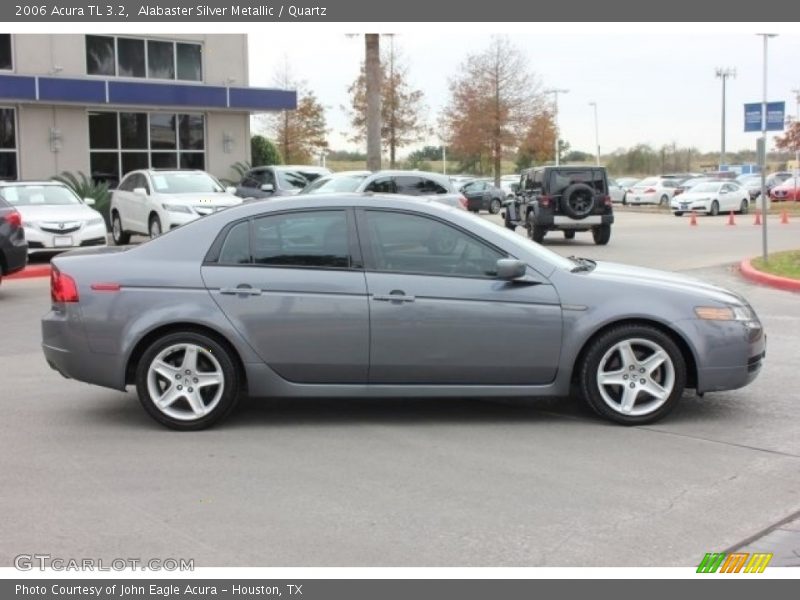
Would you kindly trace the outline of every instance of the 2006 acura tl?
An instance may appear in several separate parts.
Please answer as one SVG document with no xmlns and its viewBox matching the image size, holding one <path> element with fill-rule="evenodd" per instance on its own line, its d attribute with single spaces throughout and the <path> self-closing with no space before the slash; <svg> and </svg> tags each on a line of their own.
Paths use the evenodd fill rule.
<svg viewBox="0 0 800 600">
<path fill-rule="evenodd" d="M 279 199 L 230 208 L 181 227 L 138 247 L 77 250 L 54 259 L 51 285 L 52 309 L 43 319 L 43 350 L 50 365 L 67 377 L 120 390 L 134 384 L 145 410 L 162 424 L 178 429 L 201 429 L 227 416 L 243 393 L 258 397 L 510 397 L 568 395 L 574 382 L 596 413 L 624 425 L 654 422 L 672 409 L 687 387 L 703 392 L 743 387 L 757 376 L 765 353 L 765 336 L 757 316 L 742 297 L 718 287 L 669 273 L 560 256 L 480 217 L 430 201 L 392 196 L 346 194 Z"/>
</svg>

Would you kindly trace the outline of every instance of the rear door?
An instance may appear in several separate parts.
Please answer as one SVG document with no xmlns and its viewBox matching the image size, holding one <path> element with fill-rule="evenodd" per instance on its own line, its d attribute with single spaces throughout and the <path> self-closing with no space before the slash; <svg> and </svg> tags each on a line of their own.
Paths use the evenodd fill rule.
<svg viewBox="0 0 800 600">
<path fill-rule="evenodd" d="M 513 283 L 495 279 L 496 260 L 507 256 L 503 251 L 450 224 L 427 215 L 406 211 L 370 209 L 358 211 L 359 234 L 365 253 L 367 284 L 371 317 L 369 382 L 375 384 L 486 384 L 501 385 L 540 384 L 552 381 L 556 373 L 561 343 L 561 310 L 555 290 L 548 283 L 532 284 Z"/>
<path fill-rule="evenodd" d="M 202 269 L 202 276 L 211 295 L 235 327 L 266 364 L 286 380 L 303 383 L 365 383 L 367 378 L 369 343 L 369 319 L 365 277 L 355 236 L 351 211 L 338 209 L 271 213 L 231 225 L 217 241 Z"/>
</svg>

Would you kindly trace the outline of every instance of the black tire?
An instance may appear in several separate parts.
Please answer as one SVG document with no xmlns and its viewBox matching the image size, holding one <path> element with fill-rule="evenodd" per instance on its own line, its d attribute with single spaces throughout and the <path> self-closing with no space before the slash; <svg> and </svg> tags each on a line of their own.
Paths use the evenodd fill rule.
<svg viewBox="0 0 800 600">
<path fill-rule="evenodd" d="M 684 213 L 680 211 L 677 211 L 672 214 L 677 217 L 681 217 Z"/>
<path fill-rule="evenodd" d="M 564 238 L 570 240 L 575 238 L 575 230 L 563 230 Z"/>
<path fill-rule="evenodd" d="M 504 221 L 506 222 L 504 223 L 506 228 L 512 231 L 515 231 L 517 226 L 514 224 L 508 221 Z"/>
<path fill-rule="evenodd" d="M 501 209 L 502 204 L 499 199 L 494 198 L 490 202 L 489 209 L 489 213 L 494 215 L 499 213 Z"/>
<path fill-rule="evenodd" d="M 669 197 L 665 194 L 666 195 L 662 195 L 660 199 L 659 204 L 660 207 L 664 207 L 668 206 L 669 202 Z"/>
<path fill-rule="evenodd" d="M 208 335 L 193 331 L 168 334 L 152 343 L 143 354 L 136 368 L 136 386 L 140 402 L 149 415 L 161 424 L 173 429 L 187 431 L 204 429 L 217 423 L 229 415 L 238 402 L 241 391 L 241 377 L 230 350 Z M 155 399 L 151 396 L 149 375 L 151 364 L 158 355 L 170 348 L 182 344 L 195 345 L 214 357 L 219 365 L 223 378 L 222 389 L 219 398 L 208 403 L 209 407 L 215 401 L 216 403 L 208 413 L 198 418 L 177 418 L 166 413 L 156 406 Z M 202 388 L 216 396 L 217 392 L 216 385 Z M 157 381 L 154 385 L 164 384 L 164 391 L 171 388 L 164 379 Z M 166 408 L 170 408 L 179 402 L 191 409 L 187 400 L 181 399 Z M 197 375 L 201 372 L 202 360 L 198 359 Z M 173 412 L 180 410 L 180 404 Z"/>
<path fill-rule="evenodd" d="M 610 241 L 611 233 L 611 225 L 602 225 L 592 229 L 593 239 L 596 245 L 606 245 Z"/>
<path fill-rule="evenodd" d="M 533 241 L 537 243 L 542 244 L 547 231 L 544 227 L 535 225 L 531 225 L 529 231 L 530 237 Z"/>
<path fill-rule="evenodd" d="M 714 200 L 711 205 L 709 212 L 708 211 L 709 216 L 718 216 L 719 212 L 719 206 L 718 201 Z"/>
<path fill-rule="evenodd" d="M 749 204 L 748 200 L 744 199 L 743 199 L 740 205 L 740 209 L 739 212 L 742 216 L 748 214 L 749 210 Z"/>
<path fill-rule="evenodd" d="M 126 245 L 130 243 L 130 233 L 124 231 L 122 227 L 122 223 L 119 215 L 117 211 L 113 211 L 111 219 L 112 223 L 112 239 L 115 245 Z"/>
<path fill-rule="evenodd" d="M 627 204 L 627 194 L 625 194 L 622 199 L 621 204 L 624 206 L 628 205 Z"/>
<path fill-rule="evenodd" d="M 599 415 L 611 421 L 626 425 L 640 425 L 654 422 L 666 416 L 680 400 L 686 385 L 686 361 L 681 351 L 670 336 L 652 326 L 629 324 L 611 328 L 590 342 L 579 367 L 578 378 L 581 394 L 589 406 Z M 632 413 L 637 408 L 636 403 L 643 400 L 639 407 L 641 414 L 627 414 L 623 409 L 623 393 L 626 388 L 622 385 L 608 384 L 601 389 L 598 379 L 603 371 L 612 374 L 618 370 L 625 373 L 623 355 L 613 350 L 619 343 L 624 345 L 627 340 L 635 358 L 633 371 L 628 364 L 628 373 L 636 373 L 634 382 L 627 376 L 625 385 L 636 386 Z M 665 351 L 667 359 L 650 373 L 640 371 L 640 360 L 645 361 L 651 349 L 650 344 Z M 666 399 L 659 403 L 654 396 L 650 396 L 641 381 L 649 385 L 654 382 L 665 388 L 672 386 Z M 648 397 L 653 407 L 648 412 Z"/>
<path fill-rule="evenodd" d="M 159 217 L 155 214 L 150 216 L 148 223 L 148 229 L 149 237 L 152 239 L 159 236 L 163 233 L 162 225 Z"/>
<path fill-rule="evenodd" d="M 566 215 L 574 219 L 580 220 L 590 215 L 593 211 L 596 205 L 595 190 L 587 184 L 581 183 L 577 183 L 569 186 L 565 189 L 562 195 L 561 202 L 562 209 Z"/>
</svg>

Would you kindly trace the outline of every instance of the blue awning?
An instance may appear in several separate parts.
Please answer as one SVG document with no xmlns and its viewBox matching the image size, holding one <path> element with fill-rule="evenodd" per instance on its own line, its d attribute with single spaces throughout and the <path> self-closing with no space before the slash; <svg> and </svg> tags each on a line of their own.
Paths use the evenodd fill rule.
<svg viewBox="0 0 800 600">
<path fill-rule="evenodd" d="M 202 84 L 168 83 L 141 81 L 14 75 L 0 75 L 0 101 L 11 101 L 41 103 L 67 103 L 119 105 L 182 109 L 205 109 L 255 112 L 297 109 L 297 91 L 263 88 L 214 86 Z"/>
</svg>

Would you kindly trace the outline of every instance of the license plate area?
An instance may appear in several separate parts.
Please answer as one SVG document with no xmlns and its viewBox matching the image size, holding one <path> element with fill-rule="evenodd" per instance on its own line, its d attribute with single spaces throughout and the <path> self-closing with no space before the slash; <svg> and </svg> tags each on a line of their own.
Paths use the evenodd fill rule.
<svg viewBox="0 0 800 600">
<path fill-rule="evenodd" d="M 73 240 L 72 236 L 54 236 L 53 241 L 53 247 L 69 247 L 73 246 Z"/>
</svg>

